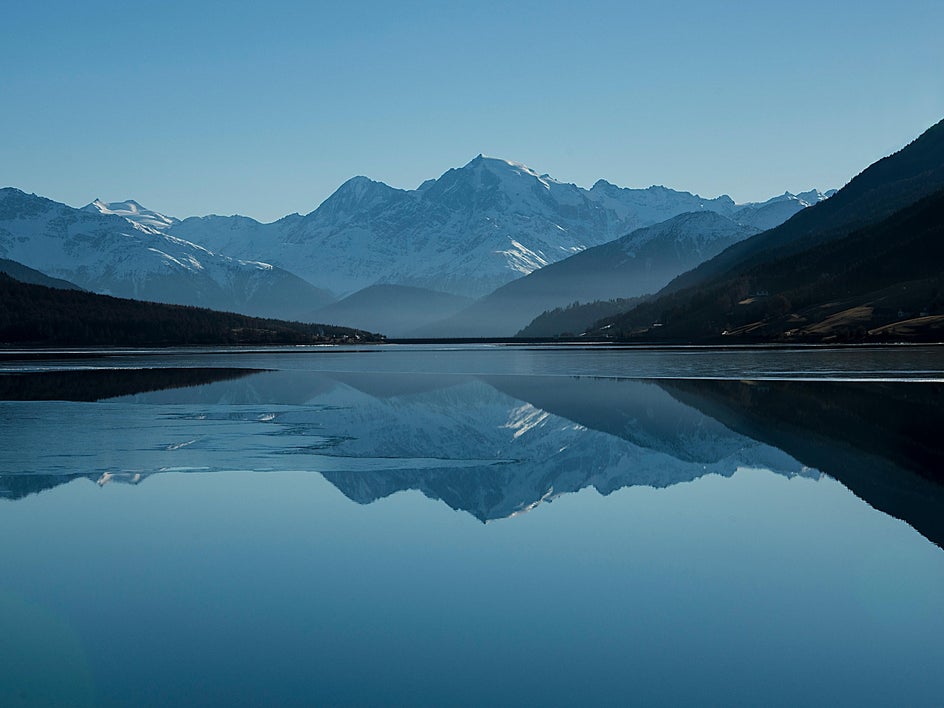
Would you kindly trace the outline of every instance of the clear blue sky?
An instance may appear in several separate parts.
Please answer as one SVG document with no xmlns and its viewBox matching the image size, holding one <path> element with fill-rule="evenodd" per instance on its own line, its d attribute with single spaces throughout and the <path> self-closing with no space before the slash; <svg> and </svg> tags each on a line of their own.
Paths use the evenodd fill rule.
<svg viewBox="0 0 944 708">
<path fill-rule="evenodd" d="M 840 186 L 869 163 L 900 147 L 944 115 L 944 4 L 941 0 L 780 2 L 461 2 L 44 2 L 5 3 L 0 23 L 0 185 L 15 186 L 79 206 L 98 196 L 109 201 L 130 198 L 174 216 L 241 213 L 263 220 L 313 209 L 344 180 L 360 173 L 408 189 L 482 153 L 517 160 L 562 180 L 588 186 L 599 178 L 633 188 L 661 184 L 713 196 L 726 192 L 740 202 L 808 188 Z"/>
</svg>

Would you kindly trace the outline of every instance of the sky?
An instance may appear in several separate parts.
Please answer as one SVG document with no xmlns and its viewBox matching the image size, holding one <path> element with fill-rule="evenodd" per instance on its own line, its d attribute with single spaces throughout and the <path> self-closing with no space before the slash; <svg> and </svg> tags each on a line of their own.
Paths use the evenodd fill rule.
<svg viewBox="0 0 944 708">
<path fill-rule="evenodd" d="M 601 178 L 627 188 L 662 184 L 712 197 L 727 193 L 738 202 L 761 200 L 783 192 L 840 187 L 873 161 L 902 147 L 944 115 L 944 4 L 940 0 L 780 2 L 688 1 L 590 2 L 295 2 L 66 2 L 6 3 L 0 28 L 0 186 L 13 186 L 79 207 L 98 197 L 110 202 L 130 198 L 171 216 L 241 213 L 268 222 L 291 212 L 308 213 L 351 176 L 362 175 L 407 189 L 483 154 L 519 161 L 561 180 L 588 187 Z"/>
</svg>

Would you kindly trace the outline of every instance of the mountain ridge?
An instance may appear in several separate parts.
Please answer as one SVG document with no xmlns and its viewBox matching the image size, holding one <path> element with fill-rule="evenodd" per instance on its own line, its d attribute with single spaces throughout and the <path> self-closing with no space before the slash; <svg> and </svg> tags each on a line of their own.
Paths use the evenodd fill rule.
<svg viewBox="0 0 944 708">
<path fill-rule="evenodd" d="M 470 297 L 480 297 L 521 276 L 586 249 L 613 240 L 634 230 L 691 211 L 714 211 L 733 218 L 756 219 L 755 213 L 769 202 L 737 205 L 727 196 L 711 198 L 655 186 L 644 189 L 621 188 L 600 179 L 590 190 L 560 181 L 518 162 L 479 155 L 461 167 L 453 168 L 413 189 L 399 189 L 360 175 L 346 181 L 318 207 L 303 216 L 290 215 L 266 225 L 244 217 L 191 217 L 174 224 L 168 232 L 234 257 L 264 259 L 320 284 L 342 297 L 370 285 L 386 283 L 425 288 Z M 805 207 L 807 202 L 793 198 L 776 208 L 787 215 Z M 783 194 L 772 199 L 783 202 Z"/>
</svg>

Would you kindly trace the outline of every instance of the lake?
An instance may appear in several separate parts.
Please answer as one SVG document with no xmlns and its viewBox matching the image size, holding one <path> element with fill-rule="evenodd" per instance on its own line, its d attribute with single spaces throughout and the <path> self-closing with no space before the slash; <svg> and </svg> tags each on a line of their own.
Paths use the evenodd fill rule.
<svg viewBox="0 0 944 708">
<path fill-rule="evenodd" d="M 744 349 L 389 345 L 376 347 L 134 351 L 4 352 L 0 362 L 0 705 L 138 706 L 591 704 L 596 705 L 939 705 L 944 691 L 944 356 L 942 347 Z"/>
</svg>

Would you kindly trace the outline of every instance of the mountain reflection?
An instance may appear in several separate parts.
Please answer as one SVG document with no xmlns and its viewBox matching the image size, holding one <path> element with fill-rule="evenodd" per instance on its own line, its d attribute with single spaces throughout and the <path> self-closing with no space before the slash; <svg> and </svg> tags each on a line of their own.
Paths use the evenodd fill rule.
<svg viewBox="0 0 944 708">
<path fill-rule="evenodd" d="M 34 381 L 34 403 L 0 402 L 5 423 L 0 430 L 0 494 L 12 500 L 83 476 L 102 484 L 112 481 L 136 483 L 161 471 L 316 470 L 353 501 L 364 505 L 403 490 L 415 490 L 484 521 L 514 516 L 557 497 L 591 486 L 604 495 L 629 486 L 665 487 L 712 474 L 730 476 L 739 468 L 763 468 L 786 476 L 830 474 L 876 508 L 903 519 L 936 543 L 944 542 L 941 446 L 935 436 L 941 425 L 944 391 L 938 384 L 822 383 L 681 380 L 649 381 L 607 378 L 336 373 L 229 370 L 187 370 L 172 389 L 173 370 L 111 370 L 107 372 L 60 372 Z M 104 400 L 94 405 L 50 402 Z"/>
</svg>

